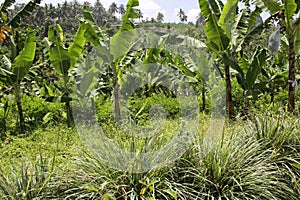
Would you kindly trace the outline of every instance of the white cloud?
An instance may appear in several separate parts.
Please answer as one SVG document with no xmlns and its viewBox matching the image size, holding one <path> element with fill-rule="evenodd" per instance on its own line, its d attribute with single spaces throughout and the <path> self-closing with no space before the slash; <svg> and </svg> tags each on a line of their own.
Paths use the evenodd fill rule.
<svg viewBox="0 0 300 200">
<path fill-rule="evenodd" d="M 149 19 L 153 17 L 154 18 L 156 18 L 158 12 L 160 12 L 164 15 L 166 15 L 166 11 L 161 8 L 158 4 L 153 1 L 155 0 L 140 0 L 139 4 L 139 8 L 143 14 L 144 19 L 149 18 Z"/>
<path fill-rule="evenodd" d="M 197 18 L 198 14 L 199 16 L 200 10 L 201 9 L 190 9 L 187 14 L 188 18 L 188 21 L 191 22 L 195 22 Z"/>
<path fill-rule="evenodd" d="M 180 10 L 180 8 L 174 8 L 174 14 L 177 16 Z"/>
</svg>

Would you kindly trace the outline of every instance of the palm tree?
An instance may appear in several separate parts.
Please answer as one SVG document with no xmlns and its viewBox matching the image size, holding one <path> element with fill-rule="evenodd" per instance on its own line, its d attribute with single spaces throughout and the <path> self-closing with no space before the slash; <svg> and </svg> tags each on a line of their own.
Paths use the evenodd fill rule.
<svg viewBox="0 0 300 200">
<path fill-rule="evenodd" d="M 105 17 L 106 19 L 106 13 L 105 9 L 101 3 L 100 0 L 97 0 L 94 5 L 93 10 L 92 10 L 95 17 L 95 19 L 97 23 L 99 26 L 103 26 L 106 22 Z"/>
<path fill-rule="evenodd" d="M 108 12 L 113 15 L 116 13 L 117 13 L 118 9 L 118 8 L 115 2 L 113 2 L 110 6 Z"/>
<path fill-rule="evenodd" d="M 197 17 L 196 23 L 196 27 L 199 27 L 201 25 L 205 25 L 205 19 L 201 13 L 201 11 Z"/>
<path fill-rule="evenodd" d="M 126 11 L 125 8 L 124 4 L 121 4 L 118 9 L 119 14 L 124 15 Z"/>
<path fill-rule="evenodd" d="M 158 12 L 156 20 L 158 20 L 156 21 L 160 23 L 164 21 L 164 15 L 160 12 Z"/>
<path fill-rule="evenodd" d="M 187 20 L 187 16 L 186 16 L 184 11 L 180 8 L 180 10 L 179 10 L 177 15 L 179 18 L 181 22 L 186 22 Z"/>
<path fill-rule="evenodd" d="M 138 9 L 138 18 L 140 22 L 143 17 L 143 14 L 140 9 L 139 11 Z"/>
</svg>

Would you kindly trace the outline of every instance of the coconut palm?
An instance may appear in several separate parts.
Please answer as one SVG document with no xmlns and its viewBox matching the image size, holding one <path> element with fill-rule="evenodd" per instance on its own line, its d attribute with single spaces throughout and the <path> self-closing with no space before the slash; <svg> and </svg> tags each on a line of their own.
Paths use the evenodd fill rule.
<svg viewBox="0 0 300 200">
<path fill-rule="evenodd" d="M 102 4 L 101 4 L 100 0 L 97 0 L 94 5 L 94 6 L 92 10 L 95 17 L 95 19 L 98 25 L 101 26 L 105 25 L 106 21 L 105 17 L 106 18 L 107 18 L 106 15 L 106 11 Z"/>
<path fill-rule="evenodd" d="M 140 9 L 139 11 L 138 9 L 138 18 L 140 22 L 143 17 L 143 14 Z"/>
<path fill-rule="evenodd" d="M 156 18 L 157 22 L 159 22 L 160 23 L 164 21 L 164 15 L 160 12 L 159 11 Z"/>
<path fill-rule="evenodd" d="M 179 18 L 181 22 L 186 22 L 187 20 L 187 16 L 186 16 L 184 11 L 180 8 L 177 14 L 177 15 Z"/>
<path fill-rule="evenodd" d="M 113 15 L 118 12 L 118 8 L 116 3 L 114 1 L 110 6 L 108 12 L 112 15 Z"/>
<path fill-rule="evenodd" d="M 126 11 L 124 4 L 121 4 L 118 9 L 119 14 L 124 15 Z"/>
</svg>

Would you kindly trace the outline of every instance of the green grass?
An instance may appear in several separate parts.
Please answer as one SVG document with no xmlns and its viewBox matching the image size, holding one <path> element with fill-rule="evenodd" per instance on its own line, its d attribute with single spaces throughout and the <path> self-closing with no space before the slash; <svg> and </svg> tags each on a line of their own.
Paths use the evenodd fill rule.
<svg viewBox="0 0 300 200">
<path fill-rule="evenodd" d="M 66 124 L 53 121 L 39 126 L 21 137 L 9 135 L 1 142 L 0 151 L 0 199 L 93 199 L 205 199 L 209 200 L 216 199 L 242 200 L 249 199 L 298 200 L 300 195 L 300 146 L 299 121 L 293 115 L 250 115 L 248 120 L 238 119 L 234 122 L 226 122 L 224 132 L 212 146 L 202 143 L 209 126 L 209 116 L 205 115 L 201 115 L 200 124 L 192 124 L 197 127 L 198 132 L 192 144 L 176 161 L 149 171 L 136 173 L 130 171 L 124 172 L 106 165 L 101 159 L 86 148 L 85 141 L 80 139 L 80 133 L 74 128 L 66 128 Z M 176 132 L 180 119 L 167 119 L 162 128 L 157 131 L 152 139 L 138 138 L 132 137 L 133 130 L 128 126 L 119 128 L 113 123 L 102 124 L 106 136 L 122 147 L 135 153 L 148 152 L 160 149 Z M 95 136 L 91 135 L 94 143 L 99 145 L 106 144 Z M 118 160 L 112 153 L 109 160 Z M 102 149 L 96 146 L 96 150 Z"/>
</svg>

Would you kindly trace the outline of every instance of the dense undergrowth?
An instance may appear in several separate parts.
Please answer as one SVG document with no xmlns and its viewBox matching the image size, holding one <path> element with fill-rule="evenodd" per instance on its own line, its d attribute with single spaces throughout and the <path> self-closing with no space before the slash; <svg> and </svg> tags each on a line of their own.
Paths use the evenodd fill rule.
<svg viewBox="0 0 300 200">
<path fill-rule="evenodd" d="M 240 118 L 230 122 L 226 122 L 222 136 L 210 147 L 202 142 L 203 135 L 208 134 L 209 114 L 201 114 L 197 136 L 187 151 L 173 163 L 142 173 L 123 172 L 109 167 L 100 159 L 88 151 L 82 142 L 75 128 L 66 128 L 64 117 L 54 117 L 63 114 L 60 104 L 54 104 L 44 105 L 45 109 L 39 112 L 34 104 L 40 100 L 34 99 L 24 107 L 29 116 L 35 116 L 35 121 L 28 119 L 32 125 L 26 135 L 14 135 L 11 129 L 1 143 L 0 166 L 0 199 L 7 199 L 146 199 L 269 199 L 299 199 L 300 193 L 300 143 L 299 122 L 296 116 L 287 115 L 280 112 L 273 114 L 249 114 L 248 118 Z M 118 130 L 115 124 L 111 121 L 107 120 L 112 111 L 99 102 L 103 109 L 102 114 L 103 118 L 99 115 L 99 121 L 111 138 L 126 146 L 131 142 L 123 139 L 124 133 Z M 160 132 L 160 139 L 153 143 L 159 149 L 162 144 L 157 142 L 171 137 L 171 133 L 178 124 L 178 117 L 169 118 Z M 169 112 L 177 109 L 177 104 L 167 100 L 162 100 L 170 103 Z M 132 104 L 140 105 L 143 100 L 135 100 Z M 140 145 L 135 149 L 142 148 L 145 142 L 135 142 Z M 145 116 L 148 111 L 147 105 L 141 115 Z M 149 99 L 150 104 L 154 101 L 159 103 L 159 99 Z M 9 121 L 13 121 L 13 115 Z"/>
</svg>

